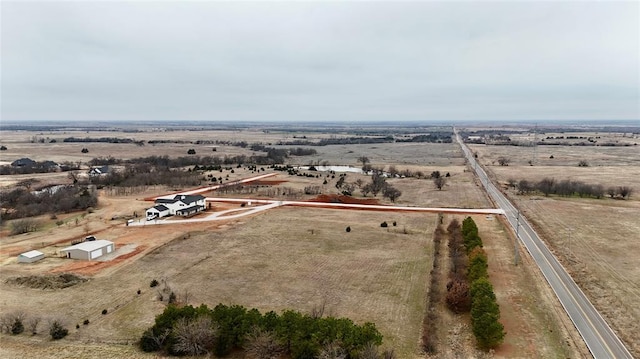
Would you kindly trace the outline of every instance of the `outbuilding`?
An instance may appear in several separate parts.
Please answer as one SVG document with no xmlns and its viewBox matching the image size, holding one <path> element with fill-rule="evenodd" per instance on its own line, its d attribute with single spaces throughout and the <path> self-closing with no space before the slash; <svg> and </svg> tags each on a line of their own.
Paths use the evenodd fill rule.
<svg viewBox="0 0 640 359">
<path fill-rule="evenodd" d="M 41 252 L 36 250 L 32 250 L 21 254 L 18 257 L 18 263 L 32 263 L 42 259 L 46 256 Z"/>
<path fill-rule="evenodd" d="M 112 253 L 115 249 L 115 245 L 113 242 L 106 240 L 96 240 L 92 241 L 88 241 L 84 242 L 62 249 L 61 251 L 66 258 L 88 260 L 92 260 L 109 253 Z"/>
<path fill-rule="evenodd" d="M 170 215 L 170 209 L 166 206 L 162 204 L 159 204 L 155 206 L 146 210 L 146 219 L 148 220 L 152 220 L 157 218 L 161 218 Z"/>
</svg>

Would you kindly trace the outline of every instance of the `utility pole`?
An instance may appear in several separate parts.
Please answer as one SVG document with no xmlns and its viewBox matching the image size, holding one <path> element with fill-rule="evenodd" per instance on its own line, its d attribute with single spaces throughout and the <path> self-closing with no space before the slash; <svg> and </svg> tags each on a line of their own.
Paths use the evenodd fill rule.
<svg viewBox="0 0 640 359">
<path fill-rule="evenodd" d="M 519 242 L 519 233 L 520 221 L 519 223 L 520 213 L 518 209 L 517 213 L 516 222 L 516 237 L 514 243 L 514 258 L 515 266 L 517 266 L 519 261 L 518 240 Z"/>
<path fill-rule="evenodd" d="M 531 164 L 534 165 L 536 164 L 537 150 L 537 124 L 536 122 L 534 129 L 534 133 L 533 150 L 533 158 Z"/>
</svg>

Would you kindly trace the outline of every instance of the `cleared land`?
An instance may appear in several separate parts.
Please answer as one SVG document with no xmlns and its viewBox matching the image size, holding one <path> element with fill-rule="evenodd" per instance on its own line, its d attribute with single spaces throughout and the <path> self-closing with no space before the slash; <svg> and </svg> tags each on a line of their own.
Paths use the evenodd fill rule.
<svg viewBox="0 0 640 359">
<path fill-rule="evenodd" d="M 158 292 L 167 284 L 178 294 L 178 298 L 196 304 L 236 303 L 265 310 L 295 309 L 306 312 L 325 302 L 328 314 L 351 317 L 356 322 L 373 321 L 385 336 L 384 347 L 393 347 L 400 358 L 424 357 L 418 346 L 432 262 L 432 236 L 437 220 L 436 215 L 299 208 L 279 208 L 235 221 L 137 228 L 124 227 L 124 218 L 149 206 L 143 199 L 177 190 L 173 188 L 151 187 L 129 195 L 118 195 L 112 191 L 101 190 L 99 206 L 93 213 L 59 215 L 65 223 L 59 227 L 48 216 L 40 219 L 47 225 L 39 232 L 9 237 L 4 233 L 0 250 L 0 315 L 19 309 L 41 317 L 63 316 L 70 330 L 70 336 L 60 342 L 50 342 L 44 330 L 34 337 L 1 335 L 0 356 L 15 357 L 25 354 L 41 357 L 154 357 L 137 351 L 133 344 L 167 303 L 158 300 Z M 496 351 L 495 357 L 577 357 L 581 355 L 581 342 L 572 342 L 572 328 L 558 318 L 563 315 L 531 263 L 515 267 L 512 263 L 512 239 L 495 217 L 491 221 L 479 215 L 476 219 L 489 254 L 491 279 L 495 286 L 507 333 L 504 345 Z M 292 164 L 327 161 L 333 164 L 358 165 L 358 156 L 367 155 L 375 167 L 394 165 L 400 170 L 407 168 L 430 175 L 431 171 L 449 172 L 448 185 L 439 192 L 428 179 L 396 178 L 387 180 L 403 193 L 396 204 L 435 207 L 487 207 L 488 203 L 470 172 L 466 172 L 460 150 L 455 144 L 398 143 L 386 144 L 315 147 L 317 155 L 289 159 Z M 324 194 L 340 192 L 335 188 L 337 176 L 323 185 L 323 179 L 294 176 L 280 172 L 248 196 L 278 199 L 309 199 L 316 196 L 300 194 L 306 186 L 318 185 Z M 116 242 L 117 248 L 127 248 L 127 253 L 110 262 L 71 261 L 56 257 L 56 251 L 88 233 Z M 8 277 L 57 273 L 66 271 L 87 276 L 90 281 L 60 290 L 45 290 L 20 287 L 6 283 Z M 71 144 L 91 146 L 86 158 L 119 154 L 126 158 L 150 155 L 184 156 L 189 145 L 176 151 L 174 144 L 135 146 L 114 152 L 121 144 Z M 461 345 L 462 357 L 482 357 L 475 349 L 469 328 L 464 325 L 468 317 L 450 316 L 439 328 L 448 340 L 444 345 Z M 161 133 L 168 138 L 199 139 L 203 137 L 267 142 L 282 139 L 284 134 L 238 131 L 215 131 L 208 133 L 184 132 Z M 14 257 L 22 251 L 43 247 L 49 257 L 35 264 L 17 265 Z M 30 144 L 16 142 L 8 148 L 22 148 L 19 156 L 42 160 L 50 159 L 43 148 L 29 152 Z M 216 152 L 197 150 L 198 155 L 251 154 L 247 149 L 221 145 Z M 52 151 L 60 158 L 86 156 L 74 147 Z M 254 176 L 247 169 L 236 169 L 230 176 L 230 180 Z M 83 133 L 72 136 L 133 137 L 105 132 Z M 346 181 L 369 180 L 367 176 L 348 173 Z M 214 203 L 213 212 L 229 209 L 235 205 Z M 380 228 L 381 221 L 398 222 L 396 227 Z M 159 288 L 148 288 L 152 278 L 162 282 Z M 159 136 L 155 131 L 134 136 Z M 236 192 L 216 196 L 238 196 Z M 91 320 L 88 326 L 81 325 L 85 319 Z M 23 133 L 24 142 L 31 134 Z"/>
<path fill-rule="evenodd" d="M 640 354 L 640 342 L 637 335 L 640 312 L 636 305 L 640 300 L 640 272 L 633 259 L 640 257 L 640 226 L 638 219 L 640 204 L 638 197 L 637 179 L 640 174 L 640 153 L 635 146 L 627 147 L 577 147 L 539 146 L 537 151 L 543 166 L 524 165 L 523 159 L 532 154 L 532 148 L 505 146 L 471 145 L 472 150 L 478 152 L 482 164 L 490 164 L 500 156 L 508 156 L 517 161 L 509 166 L 486 166 L 499 182 L 505 184 L 510 177 L 517 180 L 524 179 L 535 182 L 547 177 L 562 180 L 566 179 L 582 181 L 591 184 L 600 184 L 606 187 L 631 186 L 635 191 L 629 200 L 548 197 L 537 195 L 526 196 L 517 194 L 514 190 L 503 189 L 532 222 L 536 229 L 604 317 L 636 357 Z M 578 160 L 586 160 L 590 167 L 577 167 Z"/>
</svg>

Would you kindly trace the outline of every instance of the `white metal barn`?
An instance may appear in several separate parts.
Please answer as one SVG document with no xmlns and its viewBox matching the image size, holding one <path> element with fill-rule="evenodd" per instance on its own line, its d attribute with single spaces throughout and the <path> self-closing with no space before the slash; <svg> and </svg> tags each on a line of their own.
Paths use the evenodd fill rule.
<svg viewBox="0 0 640 359">
<path fill-rule="evenodd" d="M 36 250 L 32 250 L 21 254 L 18 257 L 18 263 L 32 263 L 42 259 L 46 256 L 41 252 Z"/>
<path fill-rule="evenodd" d="M 106 240 L 96 240 L 94 241 L 88 241 L 84 242 L 62 249 L 61 251 L 67 258 L 88 260 L 92 260 L 97 258 L 103 255 L 113 252 L 115 249 L 115 245 L 113 242 Z"/>
</svg>

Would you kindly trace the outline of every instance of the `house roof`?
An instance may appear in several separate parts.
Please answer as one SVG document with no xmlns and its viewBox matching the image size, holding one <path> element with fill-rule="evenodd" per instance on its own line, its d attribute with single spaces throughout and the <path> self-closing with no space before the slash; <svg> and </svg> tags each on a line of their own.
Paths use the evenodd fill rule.
<svg viewBox="0 0 640 359">
<path fill-rule="evenodd" d="M 40 256 L 45 254 L 41 252 L 36 250 L 31 250 L 33 251 L 30 251 L 20 254 L 21 257 L 32 258 L 33 258 Z"/>
<path fill-rule="evenodd" d="M 205 197 L 201 195 L 176 195 L 173 199 L 179 200 L 185 203 L 186 204 L 194 203 L 201 200 L 205 199 Z"/>
<path fill-rule="evenodd" d="M 97 249 L 102 248 L 110 244 L 113 244 L 113 242 L 106 240 L 97 240 L 93 241 L 88 241 L 84 242 L 62 249 L 62 251 L 67 251 L 76 249 L 89 252 Z"/>
<path fill-rule="evenodd" d="M 109 166 L 107 165 L 103 165 L 105 166 L 91 168 L 90 173 L 97 174 L 105 174 L 109 172 Z"/>
<path fill-rule="evenodd" d="M 159 211 L 165 211 L 169 209 L 169 208 L 161 204 L 159 205 L 157 205 L 153 207 L 155 209 Z"/>
<path fill-rule="evenodd" d="M 158 198 L 154 201 L 157 203 L 162 203 L 160 204 L 167 203 L 174 203 L 179 201 L 179 199 L 160 198 Z"/>
</svg>

